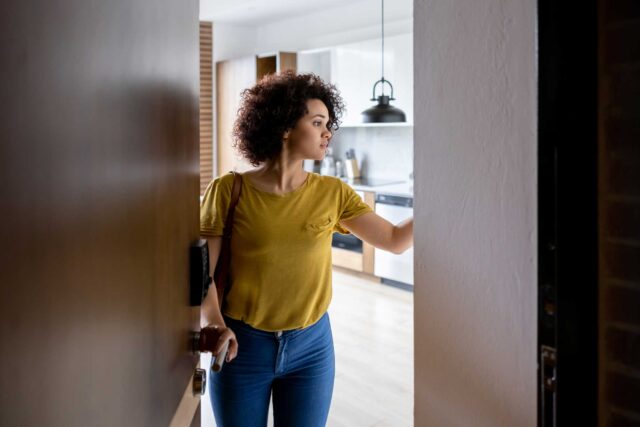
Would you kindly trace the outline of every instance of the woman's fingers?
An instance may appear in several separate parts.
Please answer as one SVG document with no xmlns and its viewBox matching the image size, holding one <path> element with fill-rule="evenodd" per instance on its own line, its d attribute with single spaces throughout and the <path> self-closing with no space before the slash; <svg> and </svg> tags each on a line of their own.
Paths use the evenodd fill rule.
<svg viewBox="0 0 640 427">
<path fill-rule="evenodd" d="M 229 362 L 234 359 L 237 355 L 238 349 L 238 345 L 237 341 L 234 336 L 234 338 L 230 341 L 229 350 L 227 356 L 227 362 Z"/>
<path fill-rule="evenodd" d="M 238 346 L 237 341 L 235 335 L 231 330 L 227 328 L 220 336 L 217 343 L 214 353 L 214 357 L 219 357 L 225 345 L 229 345 L 228 346 L 226 361 L 230 361 L 237 356 L 237 352 Z"/>
<path fill-rule="evenodd" d="M 218 343 L 221 334 L 219 326 L 214 325 L 210 325 L 202 328 L 199 342 L 199 347 L 201 352 L 214 352 L 217 347 Z"/>
</svg>

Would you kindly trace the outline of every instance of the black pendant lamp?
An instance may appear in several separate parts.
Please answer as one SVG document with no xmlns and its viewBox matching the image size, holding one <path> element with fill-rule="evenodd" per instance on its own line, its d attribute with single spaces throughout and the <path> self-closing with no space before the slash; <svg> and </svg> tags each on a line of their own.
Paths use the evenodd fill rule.
<svg viewBox="0 0 640 427">
<path fill-rule="evenodd" d="M 395 100 L 393 93 L 393 87 L 391 83 L 384 78 L 384 0 L 381 0 L 382 4 L 382 78 L 376 82 L 373 87 L 373 96 L 370 101 L 377 101 L 378 104 L 369 108 L 361 113 L 363 123 L 399 122 L 406 122 L 406 117 L 403 111 L 390 105 L 390 101 Z M 385 95 L 384 90 L 384 84 L 386 83 L 390 86 L 391 92 L 390 96 Z M 376 89 L 378 84 L 382 84 L 382 89 L 381 96 L 376 97 Z"/>
</svg>

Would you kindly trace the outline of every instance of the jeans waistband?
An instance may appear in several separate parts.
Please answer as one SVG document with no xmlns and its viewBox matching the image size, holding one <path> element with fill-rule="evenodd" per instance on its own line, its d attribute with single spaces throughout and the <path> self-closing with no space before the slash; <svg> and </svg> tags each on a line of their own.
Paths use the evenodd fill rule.
<svg viewBox="0 0 640 427">
<path fill-rule="evenodd" d="M 249 333 L 255 336 L 264 337 L 271 337 L 280 338 L 284 337 L 291 338 L 316 326 L 323 322 L 328 315 L 326 312 L 317 322 L 304 328 L 276 331 L 266 331 L 255 328 L 243 321 L 224 316 L 225 324 L 233 330 L 241 330 L 244 332 Z"/>
</svg>

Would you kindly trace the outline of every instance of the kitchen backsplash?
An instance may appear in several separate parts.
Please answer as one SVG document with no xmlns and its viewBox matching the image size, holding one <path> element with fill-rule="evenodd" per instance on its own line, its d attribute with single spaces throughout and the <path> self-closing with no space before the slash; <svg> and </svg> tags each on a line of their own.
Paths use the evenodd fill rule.
<svg viewBox="0 0 640 427">
<path fill-rule="evenodd" d="M 333 137 L 331 142 L 334 158 L 344 161 L 346 151 L 351 148 L 355 149 L 355 154 L 361 169 L 362 177 L 403 181 L 409 180 L 409 175 L 413 170 L 413 126 L 386 126 L 384 127 L 350 127 L 340 128 Z"/>
</svg>

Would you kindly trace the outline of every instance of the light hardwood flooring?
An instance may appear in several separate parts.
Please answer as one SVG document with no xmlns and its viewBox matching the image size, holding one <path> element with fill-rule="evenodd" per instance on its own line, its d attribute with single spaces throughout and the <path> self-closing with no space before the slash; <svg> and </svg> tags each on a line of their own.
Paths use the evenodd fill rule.
<svg viewBox="0 0 640 427">
<path fill-rule="evenodd" d="M 383 285 L 367 279 L 347 273 L 343 270 L 333 269 L 333 298 L 329 311 L 333 334 L 336 356 L 336 374 L 333 398 L 327 427 L 409 427 L 413 425 L 413 293 Z M 202 401 L 202 426 L 214 426 L 208 395 Z M 269 415 L 269 427 L 273 426 L 272 414 Z"/>
<path fill-rule="evenodd" d="M 334 293 L 330 312 L 336 355 L 336 380 L 328 427 L 396 427 L 413 426 L 413 293 L 377 283 L 339 271 L 334 269 Z"/>
</svg>

